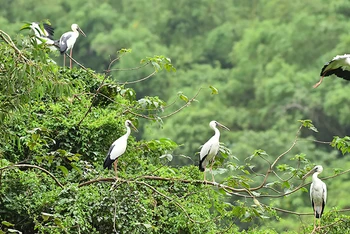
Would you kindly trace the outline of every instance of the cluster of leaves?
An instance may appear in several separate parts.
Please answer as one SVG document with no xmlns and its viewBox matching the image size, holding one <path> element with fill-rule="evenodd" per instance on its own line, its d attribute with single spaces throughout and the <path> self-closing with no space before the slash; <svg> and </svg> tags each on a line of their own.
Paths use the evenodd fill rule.
<svg viewBox="0 0 350 234">
<path fill-rule="evenodd" d="M 137 141 L 131 136 L 126 154 L 119 163 L 119 175 L 122 179 L 111 187 L 114 178 L 108 178 L 109 172 L 102 169 L 102 162 L 109 145 L 125 131 L 124 122 L 127 118 L 137 123 L 140 113 L 158 109 L 165 103 L 157 97 L 145 97 L 137 101 L 135 91 L 113 82 L 102 75 L 96 74 L 90 70 L 80 69 L 64 70 L 51 63 L 54 70 L 41 70 L 43 78 L 52 73 L 71 86 L 70 92 L 56 95 L 46 92 L 30 99 L 21 99 L 18 104 L 22 108 L 12 111 L 11 119 L 5 119 L 1 122 L 6 127 L 0 135 L 13 134 L 12 140 L 0 142 L 1 156 L 0 166 L 1 174 L 1 230 L 6 231 L 24 231 L 28 233 L 40 232 L 59 233 L 109 233 L 114 231 L 131 232 L 136 230 L 141 233 L 151 231 L 162 233 L 173 233 L 178 231 L 200 233 L 227 229 L 232 231 L 238 229 L 230 223 L 232 216 L 243 217 L 232 205 L 221 202 L 223 195 L 200 183 L 184 183 L 180 180 L 195 181 L 201 176 L 196 166 L 189 166 L 178 169 L 164 165 L 172 160 L 172 151 L 178 146 L 173 140 L 163 138 L 146 141 Z M 180 182 L 172 181 L 164 182 L 162 178 L 179 178 Z M 217 217 L 217 221 L 212 222 L 212 217 Z M 12 71 L 5 70 L 6 75 Z M 149 175 L 148 180 L 142 178 Z M 32 50 L 42 50 L 36 47 Z M 105 180 L 110 183 L 100 183 Z M 0 45 L 7 47 L 6 43 Z"/>
<path fill-rule="evenodd" d="M 335 206 L 341 208 L 348 207 L 346 192 L 331 188 L 350 187 L 346 177 L 349 166 L 346 155 L 349 150 L 349 110 L 343 104 L 349 102 L 348 87 L 339 80 L 326 79 L 317 90 L 310 91 L 322 65 L 336 54 L 347 53 L 349 39 L 346 30 L 349 3 L 344 0 L 330 4 L 324 0 L 283 2 L 273 0 L 251 1 L 225 1 L 214 3 L 210 0 L 187 0 L 157 2 L 157 7 L 145 0 L 135 2 L 123 1 L 63 1 L 58 4 L 49 0 L 28 12 L 34 2 L 14 1 L 3 3 L 1 10 L 0 25 L 16 39 L 12 41 L 2 30 L 0 76 L 2 86 L 0 91 L 0 136 L 10 141 L 0 142 L 0 157 L 6 159 L 1 166 L 21 162 L 46 168 L 68 188 L 77 187 L 72 183 L 82 183 L 110 175 L 102 170 L 101 163 L 111 142 L 124 133 L 123 121 L 128 118 L 138 125 L 140 134 L 131 140 L 126 156 L 119 162 L 120 176 L 128 180 L 145 175 L 170 178 L 197 179 L 202 177 L 195 168 L 187 165 L 197 163 L 196 151 L 212 133 L 207 124 L 213 118 L 230 127 L 231 132 L 223 132 L 221 138 L 228 150 L 222 148 L 223 156 L 218 156 L 214 169 L 215 179 L 229 188 L 218 189 L 219 194 L 208 200 L 183 199 L 165 189 L 174 185 L 152 180 L 146 183 L 179 203 L 193 219 L 204 224 L 199 225 L 190 221 L 181 208 L 144 184 L 131 183 L 135 190 L 146 190 L 141 197 L 158 196 L 166 203 L 162 224 L 153 222 L 135 211 L 131 203 L 125 206 L 136 212 L 130 221 L 122 221 L 129 227 L 142 227 L 141 231 L 163 231 L 167 222 L 182 230 L 195 232 L 195 228 L 204 232 L 218 231 L 235 232 L 238 226 L 242 229 L 250 229 L 254 233 L 276 233 L 260 226 L 273 227 L 279 232 L 297 230 L 296 219 L 289 212 L 311 212 L 309 198 L 305 188 L 301 186 L 301 176 L 316 163 L 324 165 L 324 176 L 331 175 L 326 181 L 330 197 L 325 210 Z M 69 29 L 66 18 L 78 23 L 87 34 L 87 38 L 79 38 L 74 51 L 74 58 L 97 71 L 106 71 L 103 76 L 90 69 L 63 69 L 50 62 L 45 45 L 37 45 L 35 39 L 25 43 L 17 33 L 21 22 L 43 13 L 49 15 L 58 36 Z M 75 204 L 63 202 L 60 210 L 44 210 L 36 216 L 37 230 L 51 231 L 55 229 L 73 232 L 99 230 L 109 232 L 113 229 L 113 214 L 95 210 L 98 217 L 105 217 L 104 226 L 76 220 L 63 209 Z M 100 200 L 106 201 L 106 207 L 115 207 L 105 192 L 109 184 L 96 183 L 74 189 L 84 198 L 93 186 L 101 195 Z M 46 176 L 43 172 L 22 167 L 11 174 L 9 169 L 2 170 L 8 184 L 18 171 Z M 256 204 L 280 207 L 287 210 L 276 219 Z M 213 204 L 208 215 L 216 223 L 206 222 L 193 214 L 208 211 L 208 202 Z M 297 119 L 312 119 L 302 121 L 297 142 L 287 149 L 293 140 Z M 105 69 L 111 55 L 119 50 L 122 58 Z M 6 218 L 2 227 L 17 228 L 19 222 Z M 186 188 L 204 197 L 202 186 Z M 87 218 L 79 206 L 84 207 L 83 201 L 77 201 L 76 212 Z M 164 164 L 181 165 L 189 169 L 182 171 Z M 202 95 L 204 87 L 209 87 L 213 95 Z M 177 74 L 163 72 L 175 70 L 171 61 L 176 62 Z M 173 60 L 161 55 L 149 57 L 150 54 L 169 54 Z M 151 205 L 145 207 L 148 215 L 152 214 Z M 174 214 L 182 213 L 178 224 Z M 162 131 L 155 129 L 155 123 L 163 127 Z M 117 188 L 113 192 L 128 195 Z M 28 198 L 25 203 L 37 204 Z M 174 114 L 165 114 L 171 109 L 175 110 Z M 242 223 L 253 220 L 255 225 Z M 52 190 L 62 190 L 58 184 Z M 56 62 L 61 64 L 61 57 L 57 57 Z M 123 183 L 123 189 L 132 193 Z M 71 195 L 72 202 L 79 199 Z M 124 48 L 132 47 L 136 53 L 129 50 Z"/>
</svg>

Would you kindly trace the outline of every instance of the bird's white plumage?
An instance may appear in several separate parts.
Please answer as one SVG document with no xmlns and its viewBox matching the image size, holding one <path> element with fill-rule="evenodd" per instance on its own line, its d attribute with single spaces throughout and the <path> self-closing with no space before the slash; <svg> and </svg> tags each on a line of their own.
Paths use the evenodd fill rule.
<svg viewBox="0 0 350 234">
<path fill-rule="evenodd" d="M 216 125 L 216 121 L 211 121 L 209 125 L 215 132 L 214 136 L 211 137 L 202 147 L 200 153 L 200 157 L 201 167 L 205 169 L 209 162 L 211 162 L 217 154 L 219 150 L 219 144 L 220 132 L 217 128 Z"/>
<path fill-rule="evenodd" d="M 219 126 L 227 130 L 229 130 L 228 128 L 214 120 L 209 123 L 210 128 L 214 130 L 215 134 L 202 146 L 199 156 L 199 168 L 201 171 L 205 171 L 206 167 L 211 161 L 213 166 L 214 159 L 217 154 L 218 154 L 220 146 L 220 141 L 219 143 L 220 137 L 220 132 L 217 128 L 217 126 Z"/>
<path fill-rule="evenodd" d="M 113 143 L 111 146 L 111 151 L 109 154 L 110 159 L 113 160 L 117 159 L 120 156 L 125 153 L 127 145 L 127 140 L 129 136 L 131 131 L 129 127 L 127 127 L 127 133 L 121 137 L 119 138 L 115 141 Z"/>
<path fill-rule="evenodd" d="M 72 31 L 64 33 L 61 37 L 58 44 L 59 48 L 61 54 L 64 54 L 64 67 L 65 65 L 65 54 L 69 49 L 70 51 L 70 67 L 72 70 L 72 53 L 74 45 L 79 35 L 79 33 L 83 35 L 83 36 L 87 36 L 85 34 L 80 28 L 77 24 L 72 24 L 71 27 Z"/>
<path fill-rule="evenodd" d="M 350 70 L 350 54 L 345 54 L 343 55 L 338 55 L 333 58 L 328 64 L 324 70 L 323 73 L 324 73 L 330 70 L 336 69 L 340 67 L 344 70 Z"/>
<path fill-rule="evenodd" d="M 125 126 L 127 130 L 127 132 L 122 136 L 112 143 L 111 147 L 110 147 L 106 158 L 104 162 L 104 168 L 110 168 L 113 162 L 119 158 L 119 157 L 125 153 L 127 146 L 127 141 L 131 131 L 130 127 L 131 127 L 137 131 L 137 130 L 130 120 L 126 120 L 125 122 Z"/>
<path fill-rule="evenodd" d="M 55 41 L 51 39 L 53 35 L 50 33 L 44 28 L 44 31 L 37 22 L 32 22 L 30 25 L 30 27 L 34 33 L 37 38 L 37 44 L 41 44 L 43 42 L 49 45 L 54 45 Z M 51 29 L 53 33 L 53 29 L 51 27 Z"/>
<path fill-rule="evenodd" d="M 83 34 L 85 37 L 85 35 L 82 31 L 77 24 L 72 24 L 71 27 L 72 31 L 67 32 L 62 35 L 59 42 L 60 52 L 63 53 L 64 53 L 73 48 L 76 41 L 79 36 L 79 32 Z"/>
<path fill-rule="evenodd" d="M 320 80 L 312 87 L 316 88 L 321 84 L 324 78 L 324 77 L 333 75 L 333 74 L 338 77 L 346 80 L 350 80 L 350 54 L 345 54 L 343 55 L 339 55 L 335 56 L 332 60 L 326 63 L 322 68 L 320 74 Z"/>
<path fill-rule="evenodd" d="M 325 204 L 326 204 L 327 196 L 327 189 L 326 185 L 322 180 L 318 178 L 318 175 L 323 171 L 323 167 L 320 165 L 314 167 L 311 171 L 304 176 L 305 177 L 313 173 L 312 178 L 312 183 L 310 187 L 310 198 L 314 211 L 316 219 L 317 218 L 321 218 Z"/>
</svg>

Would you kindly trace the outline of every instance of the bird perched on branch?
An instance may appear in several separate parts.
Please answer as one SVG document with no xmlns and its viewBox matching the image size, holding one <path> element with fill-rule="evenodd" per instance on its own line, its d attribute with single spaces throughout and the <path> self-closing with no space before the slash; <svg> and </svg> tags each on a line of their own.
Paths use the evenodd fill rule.
<svg viewBox="0 0 350 234">
<path fill-rule="evenodd" d="M 217 126 L 221 127 L 229 131 L 229 129 L 225 126 L 214 120 L 209 123 L 210 128 L 214 130 L 215 132 L 214 136 L 213 136 L 202 146 L 199 157 L 199 167 L 200 171 L 204 172 L 204 182 L 206 179 L 205 170 L 208 164 L 211 163 L 210 171 L 211 171 L 213 181 L 214 183 L 214 177 L 212 171 L 212 169 L 214 162 L 215 157 L 218 153 L 220 144 L 219 140 L 220 136 L 220 132 L 217 128 Z"/>
<path fill-rule="evenodd" d="M 339 55 L 335 56 L 332 60 L 325 64 L 322 69 L 320 75 L 321 77 L 319 81 L 313 87 L 313 88 L 317 88 L 322 82 L 324 77 L 329 76 L 333 74 L 340 78 L 342 78 L 350 81 L 350 54 L 346 54 L 342 55 Z"/>
<path fill-rule="evenodd" d="M 37 44 L 42 44 L 40 43 L 44 42 L 49 45 L 53 45 L 54 43 L 53 37 L 54 33 L 54 28 L 50 25 L 46 23 L 43 23 L 42 26 L 38 23 L 36 22 L 32 22 L 30 25 L 30 27 L 34 33 L 37 38 Z"/>
<path fill-rule="evenodd" d="M 115 172 L 117 179 L 117 165 L 118 159 L 121 155 L 125 153 L 127 146 L 127 141 L 131 131 L 130 127 L 134 129 L 137 133 L 138 131 L 135 126 L 134 126 L 130 120 L 126 120 L 125 122 L 125 126 L 127 130 L 127 132 L 122 136 L 115 141 L 113 143 L 110 147 L 104 162 L 103 167 L 111 169 L 113 163 Z"/>
<path fill-rule="evenodd" d="M 44 43 L 52 50 L 57 50 L 58 44 L 58 40 L 54 40 L 53 38 L 54 34 L 54 29 L 49 23 L 45 23 L 31 22 L 32 23 L 27 23 L 22 26 L 21 29 L 21 30 L 26 29 L 31 29 L 34 33 L 36 39 L 36 43 L 39 45 L 43 43 Z"/>
<path fill-rule="evenodd" d="M 67 32 L 62 35 L 59 41 L 59 49 L 61 54 L 64 54 L 64 62 L 63 66 L 65 66 L 65 62 L 66 54 L 65 54 L 69 49 L 70 51 L 70 69 L 72 69 L 72 51 L 75 43 L 80 33 L 81 34 L 85 37 L 87 36 L 84 33 L 77 24 L 72 24 L 71 27 L 72 31 Z"/>
<path fill-rule="evenodd" d="M 307 177 L 312 174 L 312 183 L 310 187 L 310 196 L 312 207 L 314 211 L 315 220 L 314 221 L 314 231 L 316 227 L 316 219 L 321 219 L 324 209 L 326 203 L 327 195 L 327 190 L 326 185 L 322 180 L 318 178 L 318 175 L 323 171 L 323 167 L 321 165 L 317 165 L 319 166 L 316 166 L 305 175 L 304 174 L 303 180 Z"/>
</svg>

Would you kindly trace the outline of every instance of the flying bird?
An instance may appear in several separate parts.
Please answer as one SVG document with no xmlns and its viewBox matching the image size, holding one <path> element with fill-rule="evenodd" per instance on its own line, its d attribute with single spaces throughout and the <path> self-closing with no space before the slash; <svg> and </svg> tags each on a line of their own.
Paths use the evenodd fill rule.
<svg viewBox="0 0 350 234">
<path fill-rule="evenodd" d="M 87 36 L 84 33 L 77 24 L 72 24 L 71 27 L 72 31 L 67 32 L 62 35 L 59 41 L 59 49 L 61 54 L 64 54 L 64 65 L 62 66 L 65 66 L 66 53 L 69 49 L 70 51 L 70 69 L 72 69 L 72 51 L 75 43 L 80 33 L 81 34 L 85 37 Z"/>
<path fill-rule="evenodd" d="M 214 162 L 215 157 L 218 153 L 220 144 L 219 140 L 220 136 L 220 132 L 217 128 L 217 126 L 221 127 L 229 131 L 229 129 L 225 126 L 214 120 L 209 123 L 210 128 L 214 130 L 215 132 L 214 136 L 213 136 L 202 146 L 199 157 L 199 170 L 203 172 L 204 172 L 204 180 L 205 182 L 206 178 L 205 170 L 208 164 L 211 163 L 210 171 L 211 171 L 213 182 L 215 182 L 214 179 L 213 172 L 212 174 L 212 169 Z"/>
<path fill-rule="evenodd" d="M 126 120 L 125 122 L 125 126 L 127 130 L 126 134 L 125 134 L 119 138 L 115 141 L 113 143 L 110 147 L 104 162 L 103 167 L 106 168 L 111 169 L 113 163 L 115 172 L 117 179 L 117 166 L 118 158 L 125 153 L 127 146 L 127 141 L 131 131 L 130 127 L 132 127 L 137 133 L 138 131 L 135 126 L 134 126 L 130 120 Z"/>
<path fill-rule="evenodd" d="M 312 205 L 312 207 L 314 211 L 315 220 L 314 225 L 314 230 L 316 227 L 316 219 L 321 219 L 324 209 L 326 203 L 327 195 L 327 190 L 326 185 L 322 180 L 318 178 L 318 175 L 323 171 L 323 167 L 321 165 L 317 165 L 319 166 L 316 166 L 303 177 L 303 180 L 308 176 L 312 174 L 312 182 L 310 188 L 310 197 Z"/>
<path fill-rule="evenodd" d="M 339 55 L 335 56 L 332 60 L 325 64 L 322 69 L 320 75 L 321 77 L 319 81 L 313 87 L 313 88 L 317 88 L 322 82 L 324 77 L 329 76 L 333 74 L 339 77 L 350 81 L 350 54 L 345 54 L 343 55 Z"/>
</svg>

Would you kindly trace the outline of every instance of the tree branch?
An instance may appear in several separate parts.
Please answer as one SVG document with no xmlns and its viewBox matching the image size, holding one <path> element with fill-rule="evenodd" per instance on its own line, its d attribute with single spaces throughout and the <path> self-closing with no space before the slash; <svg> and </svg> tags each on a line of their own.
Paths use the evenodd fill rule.
<svg viewBox="0 0 350 234">
<path fill-rule="evenodd" d="M 12 169 L 14 167 L 19 167 L 17 168 L 22 167 L 33 168 L 38 169 L 42 171 L 48 175 L 54 180 L 55 180 L 56 184 L 62 188 L 64 188 L 64 187 L 54 175 L 47 170 L 41 167 L 35 165 L 25 164 L 13 164 L 15 165 L 8 166 L 1 168 L 0 167 L 0 171 L 8 169 Z"/>
</svg>

